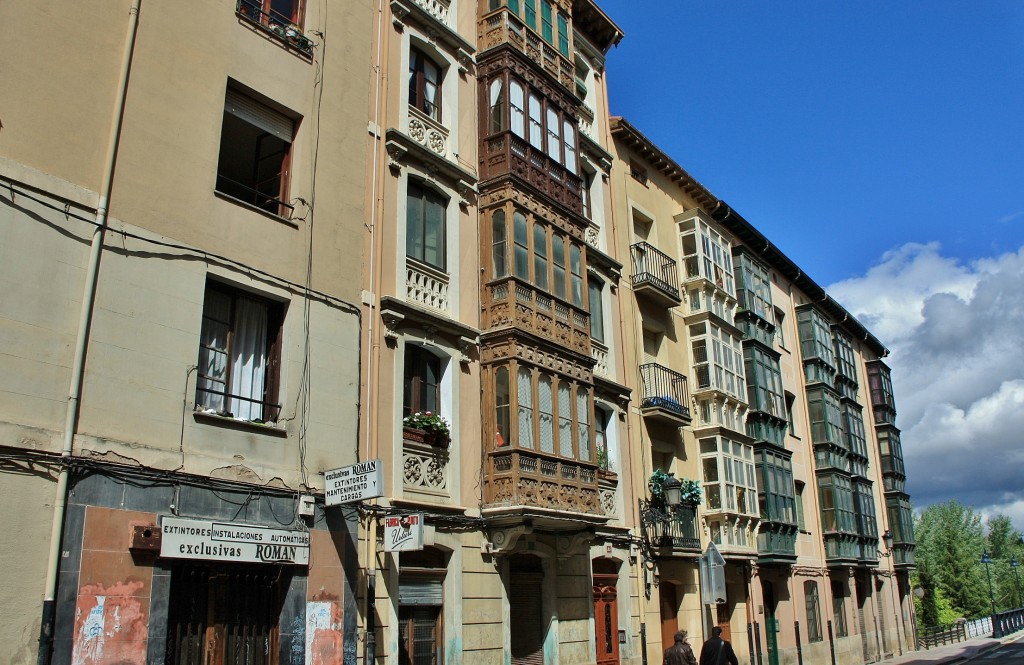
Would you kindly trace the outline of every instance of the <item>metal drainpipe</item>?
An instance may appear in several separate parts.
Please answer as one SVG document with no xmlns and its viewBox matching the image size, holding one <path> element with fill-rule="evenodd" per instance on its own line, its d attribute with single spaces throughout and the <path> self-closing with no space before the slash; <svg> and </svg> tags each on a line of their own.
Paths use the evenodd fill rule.
<svg viewBox="0 0 1024 665">
<path fill-rule="evenodd" d="M 368 292 L 369 310 L 367 329 L 365 426 L 367 446 L 367 459 L 375 459 L 377 451 L 375 407 L 378 384 L 374 377 L 375 368 L 374 360 L 378 347 L 375 336 L 375 321 L 380 312 L 375 291 L 378 212 L 378 173 L 383 142 L 381 129 L 383 73 L 382 57 L 384 33 L 383 20 L 384 0 L 378 0 L 376 15 L 376 46 L 374 68 L 374 79 L 375 85 L 372 136 L 373 146 L 372 159 L 370 215 L 370 256 Z M 365 576 L 365 596 L 363 600 L 363 611 L 365 635 L 363 661 L 368 665 L 374 663 L 376 659 L 376 567 L 374 563 L 375 527 L 375 517 L 369 517 L 364 548 Z M 357 461 L 362 461 L 358 440 L 356 449 Z M 373 500 L 374 506 L 380 502 Z M 383 196 L 379 204 L 383 205 Z"/>
<path fill-rule="evenodd" d="M 132 0 L 129 15 L 126 43 L 123 50 L 117 94 L 108 143 L 96 214 L 96 227 L 94 231 L 86 274 L 71 377 L 61 457 L 62 463 L 58 478 L 52 523 L 37 661 L 41 665 L 48 665 L 52 656 L 55 616 L 55 599 L 66 510 L 69 473 L 67 464 L 72 456 L 74 437 L 76 432 L 89 335 L 93 315 L 100 261 L 108 218 L 109 199 L 112 187 L 120 135 L 123 124 L 126 96 L 137 31 L 141 0 Z"/>
</svg>

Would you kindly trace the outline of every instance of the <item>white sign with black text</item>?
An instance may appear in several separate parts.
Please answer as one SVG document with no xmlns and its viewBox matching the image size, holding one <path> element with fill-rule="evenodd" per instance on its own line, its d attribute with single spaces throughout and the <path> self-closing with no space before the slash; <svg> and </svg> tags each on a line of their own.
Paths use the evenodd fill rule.
<svg viewBox="0 0 1024 665">
<path fill-rule="evenodd" d="M 384 551 L 393 552 L 423 550 L 423 513 L 417 513 L 400 516 L 385 516 L 384 521 Z"/>
<path fill-rule="evenodd" d="M 307 531 L 277 529 L 258 526 L 164 516 L 161 521 L 161 558 L 196 559 L 242 563 L 267 563 L 308 565 L 310 536 Z"/>
<path fill-rule="evenodd" d="M 383 496 L 383 469 L 381 460 L 376 459 L 362 462 L 349 466 L 325 472 L 325 506 L 331 506 L 355 502 L 367 499 Z"/>
</svg>

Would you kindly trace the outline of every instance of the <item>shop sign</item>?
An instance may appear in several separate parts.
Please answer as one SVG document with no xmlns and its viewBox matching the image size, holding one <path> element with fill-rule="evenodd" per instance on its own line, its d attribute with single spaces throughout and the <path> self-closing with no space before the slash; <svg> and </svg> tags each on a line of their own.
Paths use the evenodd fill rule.
<svg viewBox="0 0 1024 665">
<path fill-rule="evenodd" d="M 423 513 L 396 516 L 385 516 L 384 521 L 384 551 L 393 552 L 423 550 Z"/>
<path fill-rule="evenodd" d="M 383 496 L 383 468 L 381 460 L 376 459 L 362 462 L 349 466 L 325 472 L 325 506 L 331 506 L 355 502 L 367 499 Z"/>
<path fill-rule="evenodd" d="M 309 565 L 309 532 L 203 520 L 187 519 L 165 516 L 161 519 L 161 558 L 196 559 L 241 563 L 295 564 Z"/>
</svg>

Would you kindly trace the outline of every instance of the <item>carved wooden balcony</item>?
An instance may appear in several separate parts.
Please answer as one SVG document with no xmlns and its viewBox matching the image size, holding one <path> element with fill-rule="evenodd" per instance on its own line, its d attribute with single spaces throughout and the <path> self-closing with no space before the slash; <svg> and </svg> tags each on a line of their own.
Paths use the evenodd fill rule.
<svg viewBox="0 0 1024 665">
<path fill-rule="evenodd" d="M 481 52 L 504 44 L 508 44 L 531 59 L 555 78 L 569 91 L 575 91 L 575 69 L 573 61 L 560 53 L 557 48 L 543 40 L 537 33 L 530 29 L 516 16 L 504 8 L 486 16 L 482 20 L 480 26 L 481 40 Z"/>
<path fill-rule="evenodd" d="M 506 174 L 514 174 L 539 190 L 551 199 L 560 203 L 575 212 L 582 214 L 582 182 L 579 176 L 571 173 L 561 164 L 547 155 L 542 149 L 533 146 L 524 139 L 509 130 L 492 136 L 484 141 L 483 154 L 481 158 L 481 180 L 486 180 Z"/>
<path fill-rule="evenodd" d="M 485 472 L 484 508 L 516 508 L 527 514 L 533 509 L 579 514 L 602 518 L 606 516 L 599 489 L 596 464 L 569 460 L 532 450 L 509 446 L 487 453 Z"/>
<path fill-rule="evenodd" d="M 504 327 L 513 327 L 528 331 L 589 357 L 591 353 L 589 314 L 527 283 L 512 277 L 487 285 L 487 297 L 484 313 L 484 327 L 490 329 Z"/>
</svg>

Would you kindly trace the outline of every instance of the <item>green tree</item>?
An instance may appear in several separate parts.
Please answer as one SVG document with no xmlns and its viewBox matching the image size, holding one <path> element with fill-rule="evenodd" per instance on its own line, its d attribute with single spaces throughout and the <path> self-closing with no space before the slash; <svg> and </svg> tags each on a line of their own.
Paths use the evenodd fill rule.
<svg viewBox="0 0 1024 665">
<path fill-rule="evenodd" d="M 915 530 L 917 546 L 915 556 L 918 567 L 918 578 L 926 593 L 921 605 L 921 623 L 925 626 L 938 625 L 946 608 L 939 605 L 947 598 L 949 606 L 957 616 L 974 617 L 986 615 L 990 612 L 988 588 L 984 568 L 979 562 L 987 543 L 981 518 L 972 507 L 965 506 L 954 500 L 930 506 L 922 512 L 916 521 Z"/>
<path fill-rule="evenodd" d="M 992 569 L 993 583 L 997 609 L 1001 611 L 1019 607 L 1019 590 L 1017 584 L 1018 578 L 1014 573 L 1010 560 L 1014 558 L 1020 563 L 1022 559 L 1021 532 L 1014 528 L 1009 517 L 1001 514 L 996 514 L 988 519 L 987 547 L 993 560 Z"/>
</svg>

